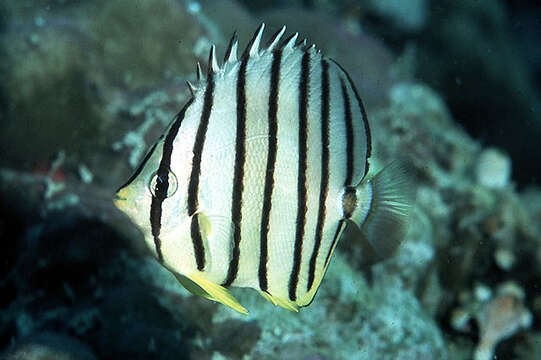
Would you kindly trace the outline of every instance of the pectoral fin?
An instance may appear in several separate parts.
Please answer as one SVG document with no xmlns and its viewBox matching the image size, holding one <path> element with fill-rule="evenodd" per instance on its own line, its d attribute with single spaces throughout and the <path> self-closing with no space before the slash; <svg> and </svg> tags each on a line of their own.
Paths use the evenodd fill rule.
<svg viewBox="0 0 541 360">
<path fill-rule="evenodd" d="M 396 161 L 382 170 L 375 176 L 363 184 L 358 185 L 356 190 L 358 194 L 370 194 L 369 201 L 370 205 L 366 213 L 362 207 L 355 209 L 348 223 L 359 230 L 362 240 L 366 242 L 366 255 L 375 256 L 380 260 L 386 259 L 393 255 L 405 237 L 407 231 L 408 219 L 414 197 L 414 193 L 407 163 Z"/>
</svg>

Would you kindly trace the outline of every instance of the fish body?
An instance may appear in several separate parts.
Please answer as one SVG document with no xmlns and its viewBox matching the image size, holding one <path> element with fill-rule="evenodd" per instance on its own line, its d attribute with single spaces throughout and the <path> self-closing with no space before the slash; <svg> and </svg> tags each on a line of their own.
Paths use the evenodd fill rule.
<svg viewBox="0 0 541 360">
<path fill-rule="evenodd" d="M 190 86 L 192 97 L 171 123 L 161 138 L 151 149 L 133 176 L 117 192 L 114 202 L 142 231 L 151 250 L 161 264 L 171 271 L 184 286 L 194 293 L 225 304 L 241 312 L 247 312 L 226 289 L 231 286 L 255 288 L 272 303 L 294 311 L 312 301 L 328 266 L 333 252 L 346 226 L 359 228 L 359 241 L 364 241 L 384 258 L 395 250 L 404 234 L 408 208 L 406 181 L 400 171 L 385 170 L 368 181 L 371 140 L 368 120 L 361 100 L 347 72 L 336 63 L 305 43 L 297 44 L 297 34 L 282 41 L 285 26 L 271 38 L 267 47 L 260 49 L 263 25 L 256 32 L 242 56 L 238 60 L 236 35 L 230 42 L 223 65 L 219 66 L 212 45 L 206 77 L 198 65 L 198 83 Z"/>
</svg>

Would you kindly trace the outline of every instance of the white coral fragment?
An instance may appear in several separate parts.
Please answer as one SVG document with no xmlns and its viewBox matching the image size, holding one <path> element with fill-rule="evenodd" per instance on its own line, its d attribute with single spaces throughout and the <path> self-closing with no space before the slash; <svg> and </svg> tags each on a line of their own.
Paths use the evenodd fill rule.
<svg viewBox="0 0 541 360">
<path fill-rule="evenodd" d="M 495 189 L 500 189 L 506 187 L 509 183 L 511 175 L 511 162 L 508 156 L 502 152 L 494 148 L 488 148 L 481 153 L 477 162 L 476 171 L 477 182 L 481 185 Z"/>
<path fill-rule="evenodd" d="M 516 284 L 508 283 L 503 285 L 499 288 L 498 293 L 492 300 L 486 303 L 475 315 L 479 327 L 480 335 L 480 340 L 475 350 L 474 357 L 475 360 L 489 360 L 493 358 L 494 349 L 498 342 L 513 335 L 521 329 L 529 327 L 532 321 L 532 314 L 527 310 L 523 304 L 524 293 Z"/>
</svg>

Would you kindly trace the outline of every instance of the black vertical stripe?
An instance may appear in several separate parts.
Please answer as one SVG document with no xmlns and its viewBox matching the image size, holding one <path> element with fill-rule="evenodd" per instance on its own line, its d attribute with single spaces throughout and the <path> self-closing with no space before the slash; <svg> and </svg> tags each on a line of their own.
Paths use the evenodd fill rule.
<svg viewBox="0 0 541 360">
<path fill-rule="evenodd" d="M 274 177 L 277 149 L 278 122 L 277 118 L 279 91 L 280 68 L 282 51 L 278 50 L 273 53 L 273 59 L 271 69 L 271 77 L 269 95 L 268 122 L 268 131 L 269 137 L 266 172 L 264 190 L 264 194 L 262 215 L 260 231 L 260 260 L 258 273 L 260 290 L 266 291 L 268 287 L 267 271 L 268 251 L 268 242 L 270 215 L 272 207 L 272 196 L 274 184 Z"/>
<path fill-rule="evenodd" d="M 342 94 L 344 101 L 344 117 L 346 129 L 346 138 L 347 166 L 346 178 L 344 186 L 352 185 L 351 184 L 353 178 L 354 164 L 354 134 L 352 116 L 350 99 L 348 93 L 346 84 L 343 78 L 340 78 L 341 82 Z"/>
<path fill-rule="evenodd" d="M 340 220 L 338 225 L 330 247 L 328 251 L 328 253 L 326 257 L 324 268 L 326 268 L 330 260 L 332 253 L 337 241 L 343 226 L 345 222 L 345 220 Z"/>
<path fill-rule="evenodd" d="M 338 66 L 345 75 L 355 95 L 356 99 L 361 111 L 363 123 L 365 129 L 366 143 L 365 168 L 363 178 L 366 176 L 369 170 L 369 159 L 371 155 L 372 145 L 371 132 L 365 108 L 357 89 L 354 84 L 348 72 L 339 64 L 333 60 L 332 61 Z"/>
<path fill-rule="evenodd" d="M 333 240 L 330 247 L 323 267 L 323 271 L 325 272 L 327 271 L 327 267 L 331 257 L 333 249 L 334 248 L 339 236 L 343 226 L 344 222 L 344 220 L 340 220 L 337 227 Z M 314 295 L 307 304 L 303 305 L 304 306 L 309 306 L 314 300 L 318 290 L 319 290 L 319 286 L 314 294 Z"/>
<path fill-rule="evenodd" d="M 366 152 L 365 167 L 363 177 L 364 178 L 367 174 L 369 170 L 369 159 L 371 155 L 371 144 L 372 146 L 371 133 L 370 128 L 366 111 L 363 103 L 353 82 L 348 73 L 344 71 L 354 92 L 356 99 L 361 111 L 366 137 Z"/>
<path fill-rule="evenodd" d="M 191 236 L 193 244 L 195 258 L 198 270 L 203 271 L 205 264 L 205 251 L 200 230 L 198 216 L 195 214 L 199 207 L 198 198 L 202 155 L 211 112 L 213 104 L 214 94 L 214 79 L 211 73 L 207 81 L 205 92 L 202 112 L 194 143 L 192 165 L 188 189 L 188 213 L 192 216 L 191 223 Z"/>
<path fill-rule="evenodd" d="M 321 141 L 322 145 L 321 162 L 321 177 L 318 214 L 314 247 L 312 253 L 310 261 L 307 291 L 310 291 L 315 279 L 315 275 L 316 263 L 321 243 L 326 214 L 326 202 L 328 193 L 329 179 L 329 115 L 330 111 L 329 107 L 330 103 L 329 68 L 328 62 L 323 58 L 321 61 L 322 70 L 321 99 Z"/>
<path fill-rule="evenodd" d="M 193 97 L 179 113 L 166 136 L 163 146 L 162 155 L 157 173 L 158 179 L 151 204 L 150 215 L 151 231 L 154 239 L 155 247 L 159 262 L 163 262 L 163 255 L 161 249 L 161 241 L 159 237 L 161 228 L 162 203 L 167 197 L 168 185 L 168 174 L 170 167 L 171 159 L 173 148 L 173 142 L 178 133 L 179 130 L 186 111 L 193 101 Z M 144 164 L 150 157 L 156 145 L 149 153 L 141 165 L 137 172 L 141 171 Z"/>
<path fill-rule="evenodd" d="M 246 71 L 249 57 L 246 53 L 243 57 L 238 74 L 236 94 L 237 96 L 237 118 L 235 148 L 235 158 L 232 199 L 232 220 L 235 226 L 234 231 L 234 240 L 233 249 L 226 279 L 223 284 L 225 287 L 231 285 L 237 276 L 240 257 L 240 252 L 242 213 L 242 201 L 244 186 L 244 169 L 246 157 Z"/>
<path fill-rule="evenodd" d="M 161 228 L 161 217 L 162 211 L 161 204 L 163 200 L 158 199 L 157 197 L 153 197 L 152 199 L 150 213 L 151 230 L 154 240 L 155 248 L 159 263 L 163 263 L 163 255 L 161 249 L 161 241 L 159 237 Z"/>
<path fill-rule="evenodd" d="M 307 147 L 308 125 L 308 108 L 309 86 L 310 56 L 310 52 L 305 52 L 302 59 L 301 66 L 301 76 L 299 84 L 299 131 L 298 135 L 299 147 L 298 173 L 297 192 L 298 196 L 297 205 L 296 228 L 293 265 L 289 281 L 289 299 L 295 302 L 301 262 L 302 258 L 302 248 L 305 229 L 307 206 L 307 185 L 306 181 L 307 163 Z"/>
</svg>

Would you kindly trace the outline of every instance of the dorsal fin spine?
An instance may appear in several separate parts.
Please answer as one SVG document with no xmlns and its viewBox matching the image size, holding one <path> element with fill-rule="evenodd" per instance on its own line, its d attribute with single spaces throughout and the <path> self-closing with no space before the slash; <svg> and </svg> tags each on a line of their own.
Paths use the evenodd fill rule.
<svg viewBox="0 0 541 360">
<path fill-rule="evenodd" d="M 238 41 L 238 36 L 236 31 L 235 31 L 230 41 L 224 57 L 224 63 L 232 63 L 236 61 L 237 61 Z"/>
<path fill-rule="evenodd" d="M 281 46 L 281 49 L 293 49 L 297 40 L 298 36 L 298 32 L 289 36 L 284 42 Z"/>
<path fill-rule="evenodd" d="M 243 57 L 250 57 L 255 55 L 258 54 L 260 42 L 265 25 L 263 22 L 258 28 L 254 34 L 254 35 L 250 41 L 243 54 Z"/>
<path fill-rule="evenodd" d="M 197 89 L 188 79 L 186 82 L 186 83 L 191 93 L 192 97 L 193 97 Z"/>
<path fill-rule="evenodd" d="M 210 49 L 208 64 L 208 74 L 209 78 L 213 73 L 219 72 L 220 68 L 217 62 L 216 54 L 215 45 L 213 44 Z"/>
<path fill-rule="evenodd" d="M 199 83 L 205 80 L 205 78 L 202 71 L 201 66 L 199 62 L 197 62 L 196 69 L 197 80 Z"/>
<path fill-rule="evenodd" d="M 281 38 L 285 32 L 286 28 L 286 26 L 284 25 L 272 36 L 267 46 L 267 51 L 273 51 L 273 50 L 279 42 Z"/>
</svg>

